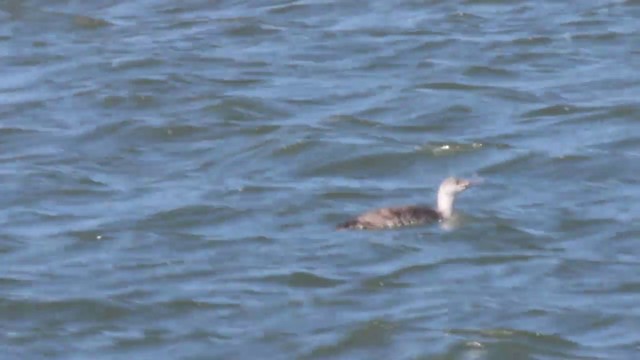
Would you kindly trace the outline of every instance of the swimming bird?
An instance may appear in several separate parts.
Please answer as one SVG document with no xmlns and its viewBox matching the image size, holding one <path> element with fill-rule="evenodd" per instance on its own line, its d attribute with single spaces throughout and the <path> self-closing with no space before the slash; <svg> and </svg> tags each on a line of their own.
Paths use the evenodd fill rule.
<svg viewBox="0 0 640 360">
<path fill-rule="evenodd" d="M 338 225 L 335 229 L 355 229 L 359 230 L 388 229 L 406 226 L 424 224 L 430 222 L 447 220 L 453 218 L 453 213 L 455 198 L 458 194 L 464 191 L 475 182 L 470 180 L 452 177 L 448 177 L 440 185 L 437 196 L 437 205 L 436 210 L 430 207 L 417 205 L 382 208 L 369 211 Z"/>
</svg>

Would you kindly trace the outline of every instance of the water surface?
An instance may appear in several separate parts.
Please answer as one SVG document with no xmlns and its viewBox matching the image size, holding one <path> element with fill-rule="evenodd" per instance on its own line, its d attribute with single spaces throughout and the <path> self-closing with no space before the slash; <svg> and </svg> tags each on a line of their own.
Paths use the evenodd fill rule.
<svg viewBox="0 0 640 360">
<path fill-rule="evenodd" d="M 160 1 L 105 2 L 0 0 L 0 148 L 0 180 L 3 185 L 0 221 L 0 348 L 7 359 L 470 359 L 635 359 L 640 349 L 640 216 L 640 21 L 638 1 L 453 1 Z M 335 224 L 371 207 L 434 202 L 437 184 L 447 175 L 481 176 L 486 183 L 463 194 L 457 206 L 464 220 L 460 227 L 447 231 L 436 225 L 381 232 L 335 232 Z"/>
</svg>

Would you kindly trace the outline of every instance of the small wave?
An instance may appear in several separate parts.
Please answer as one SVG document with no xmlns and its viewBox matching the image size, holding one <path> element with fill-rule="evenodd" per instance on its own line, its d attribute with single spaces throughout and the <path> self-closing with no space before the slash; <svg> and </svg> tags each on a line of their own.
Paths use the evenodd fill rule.
<svg viewBox="0 0 640 360">
<path fill-rule="evenodd" d="M 393 322 L 382 319 L 373 319 L 355 325 L 348 331 L 332 341 L 332 343 L 320 345 L 316 347 L 307 354 L 304 358 L 335 358 L 342 354 L 350 352 L 355 348 L 375 348 L 380 347 L 390 342 L 399 325 Z"/>
<path fill-rule="evenodd" d="M 592 108 L 579 107 L 571 104 L 557 104 L 555 105 L 542 107 L 537 109 L 528 111 L 521 115 L 522 117 L 527 118 L 552 117 L 555 116 L 561 116 L 587 112 L 595 110 Z"/>
<path fill-rule="evenodd" d="M 205 106 L 203 110 L 209 112 L 216 114 L 226 122 L 246 121 L 255 120 L 261 120 L 265 118 L 280 118 L 288 116 L 289 112 L 281 106 L 278 106 L 272 102 L 267 102 L 256 98 L 240 97 L 227 97 L 216 101 L 215 104 Z"/>
<path fill-rule="evenodd" d="M 273 156 L 278 157 L 286 157 L 300 155 L 313 148 L 315 148 L 321 144 L 315 141 L 305 141 L 301 140 L 292 143 L 283 145 L 275 149 L 272 153 Z"/>
<path fill-rule="evenodd" d="M 245 23 L 234 23 L 233 25 L 225 24 L 226 26 L 225 33 L 230 36 L 237 37 L 261 37 L 276 34 L 282 31 L 283 29 L 266 24 L 262 24 L 253 21 Z"/>
<path fill-rule="evenodd" d="M 416 89 L 420 90 L 424 89 L 431 90 L 443 90 L 466 91 L 481 90 L 491 88 L 487 86 L 475 85 L 456 82 L 431 82 L 429 83 L 424 83 L 417 86 L 416 85 Z"/>
<path fill-rule="evenodd" d="M 419 151 L 428 151 L 436 156 L 451 155 L 461 153 L 477 151 L 487 147 L 488 144 L 484 144 L 479 142 L 467 143 L 442 143 L 434 142 L 418 147 Z"/>
<path fill-rule="evenodd" d="M 280 275 L 268 275 L 260 279 L 262 281 L 269 281 L 274 282 L 292 287 L 317 288 L 335 287 L 344 283 L 344 280 L 332 278 L 315 274 L 310 272 L 299 271 L 288 274 Z"/>
<path fill-rule="evenodd" d="M 127 139 L 138 142 L 145 140 L 152 142 L 157 142 L 178 141 L 186 139 L 191 142 L 201 134 L 206 134 L 207 127 L 185 124 L 174 124 L 153 125 L 144 120 L 134 119 L 124 119 L 126 120 L 117 121 L 96 126 L 81 133 L 78 140 L 92 146 L 101 141 L 106 141 L 109 139 L 113 141 Z"/>
<path fill-rule="evenodd" d="M 101 28 L 113 25 L 113 24 L 106 20 L 100 18 L 92 17 L 84 15 L 77 15 L 73 17 L 73 23 L 80 28 L 87 29 L 94 29 Z"/>
<path fill-rule="evenodd" d="M 368 119 L 349 115 L 334 115 L 325 120 L 328 124 L 347 124 L 351 125 L 371 127 L 375 127 L 380 125 L 380 123 L 373 120 Z"/>
<path fill-rule="evenodd" d="M 124 96 L 122 95 L 107 95 L 102 98 L 102 105 L 106 108 L 111 108 L 131 106 L 137 108 L 150 107 L 157 103 L 155 96 L 148 94 L 139 93 L 135 93 Z"/>
<path fill-rule="evenodd" d="M 507 328 L 468 329 L 458 329 L 454 328 L 445 331 L 453 335 L 476 336 L 484 339 L 485 340 L 502 340 L 507 339 L 517 341 L 533 341 L 534 343 L 545 344 L 546 346 L 565 347 L 570 349 L 578 346 L 578 344 L 570 340 L 560 336 L 551 334 L 547 334 L 539 332 L 534 332 L 523 330 Z"/>
<path fill-rule="evenodd" d="M 586 41 L 591 44 L 599 41 L 606 42 L 610 42 L 622 37 L 630 36 L 630 34 L 609 31 L 607 32 L 591 33 L 587 33 L 575 34 L 571 35 L 571 39 L 579 41 L 582 40 Z"/>
<path fill-rule="evenodd" d="M 505 173 L 516 172 L 516 170 L 524 167 L 525 169 L 530 167 L 532 162 L 540 161 L 542 158 L 539 154 L 532 152 L 526 152 L 522 153 L 516 153 L 511 156 L 507 159 L 501 160 L 493 164 L 485 166 L 477 171 L 482 174 L 488 175 L 495 174 Z"/>
<path fill-rule="evenodd" d="M 470 77 L 487 77 L 492 79 L 497 78 L 512 78 L 518 75 L 512 71 L 495 67 L 474 65 L 468 67 L 464 70 L 463 74 Z"/>
<path fill-rule="evenodd" d="M 140 55 L 136 56 L 132 56 L 124 57 L 117 58 L 111 61 L 111 65 L 114 70 L 127 70 L 135 68 L 147 68 L 157 66 L 164 64 L 163 60 L 158 58 L 154 56 L 144 55 Z"/>
<path fill-rule="evenodd" d="M 367 171 L 367 172 L 378 171 L 385 173 L 394 172 L 393 168 L 401 168 L 414 161 L 416 157 L 411 157 L 403 153 L 394 153 L 387 152 L 378 154 L 364 155 L 354 158 L 332 160 L 323 164 L 307 167 L 303 172 L 305 176 L 319 176 L 327 174 L 346 174 L 350 172 Z"/>
<path fill-rule="evenodd" d="M 362 285 L 367 288 L 384 286 L 397 287 L 405 287 L 409 284 L 400 280 L 414 274 L 425 274 L 430 273 L 441 267 L 446 267 L 452 265 L 474 265 L 478 266 L 503 264 L 517 262 L 528 261 L 534 258 L 532 255 L 510 254 L 507 255 L 492 255 L 468 257 L 457 257 L 444 259 L 428 263 L 406 266 L 391 271 L 385 274 L 369 277 L 363 280 Z"/>
<path fill-rule="evenodd" d="M 517 45 L 534 46 L 543 45 L 547 45 L 551 44 L 554 40 L 550 37 L 546 36 L 531 36 L 523 38 L 519 38 L 512 40 L 512 43 Z"/>
<path fill-rule="evenodd" d="M 110 301 L 95 299 L 73 298 L 65 298 L 62 293 L 62 298 L 58 300 L 44 301 L 39 301 L 31 299 L 10 299 L 4 298 L 0 303 L 0 313 L 5 314 L 28 314 L 43 321 L 47 318 L 53 320 L 61 318 L 77 320 L 96 319 L 107 317 L 113 319 L 124 317 L 131 314 L 131 309 L 127 306 Z"/>
<path fill-rule="evenodd" d="M 365 193 L 361 191 L 355 191 L 348 189 L 343 190 L 336 190 L 324 192 L 322 195 L 322 199 L 331 200 L 354 200 L 373 199 L 378 197 L 369 193 Z"/>
<path fill-rule="evenodd" d="M 237 218 L 243 211 L 230 207 L 219 207 L 208 205 L 191 205 L 170 210 L 158 212 L 138 222 L 138 227 L 155 229 L 166 228 L 191 227 L 201 225 L 209 225 L 213 223 L 218 223 L 223 222 L 227 219 Z"/>
</svg>

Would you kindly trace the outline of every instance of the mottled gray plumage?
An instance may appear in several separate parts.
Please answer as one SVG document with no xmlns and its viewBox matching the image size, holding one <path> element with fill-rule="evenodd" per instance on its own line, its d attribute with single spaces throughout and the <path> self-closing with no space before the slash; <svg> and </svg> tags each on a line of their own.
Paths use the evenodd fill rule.
<svg viewBox="0 0 640 360">
<path fill-rule="evenodd" d="M 431 208 L 422 206 L 403 206 L 401 207 L 383 208 L 364 213 L 356 218 L 339 225 L 338 229 L 375 229 L 392 228 L 413 225 L 441 220 L 440 214 L 435 210 Z"/>
<path fill-rule="evenodd" d="M 444 180 L 441 185 L 438 192 L 438 204 L 437 209 L 423 206 L 404 206 L 383 208 L 370 211 L 337 226 L 337 229 L 356 229 L 360 230 L 387 229 L 420 224 L 449 219 L 453 214 L 453 205 L 457 194 L 465 190 L 471 185 L 471 181 L 451 177 Z"/>
</svg>

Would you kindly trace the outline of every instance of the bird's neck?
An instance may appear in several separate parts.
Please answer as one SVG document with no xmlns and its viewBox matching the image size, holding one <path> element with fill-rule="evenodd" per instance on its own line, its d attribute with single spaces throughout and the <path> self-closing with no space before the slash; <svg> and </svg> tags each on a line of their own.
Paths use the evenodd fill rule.
<svg viewBox="0 0 640 360">
<path fill-rule="evenodd" d="M 444 191 L 439 191 L 437 201 L 437 209 L 439 213 L 443 219 L 451 218 L 453 214 L 453 211 L 455 196 L 448 193 L 442 192 Z"/>
</svg>

